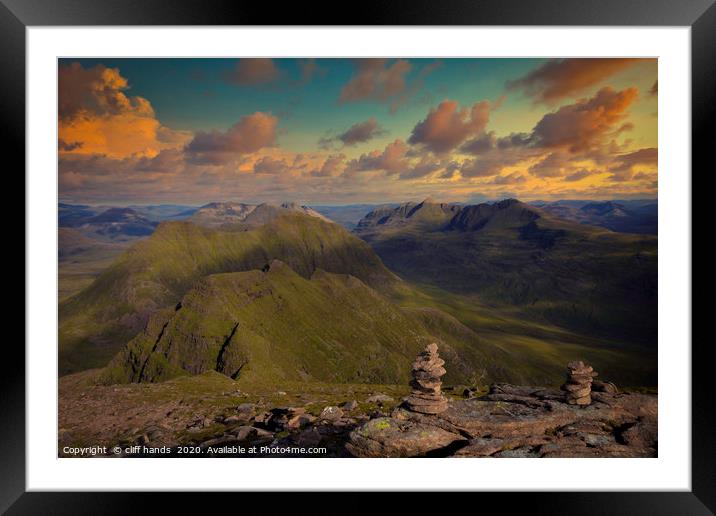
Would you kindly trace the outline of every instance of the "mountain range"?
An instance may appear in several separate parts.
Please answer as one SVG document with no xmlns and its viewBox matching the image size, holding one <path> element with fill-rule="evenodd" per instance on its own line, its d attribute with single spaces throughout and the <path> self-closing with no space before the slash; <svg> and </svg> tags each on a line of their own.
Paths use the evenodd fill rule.
<svg viewBox="0 0 716 516">
<path fill-rule="evenodd" d="M 379 289 L 385 289 L 398 280 L 381 262 L 369 246 L 340 226 L 309 215 L 289 212 L 255 228 L 247 228 L 242 224 L 221 229 L 204 227 L 188 221 L 169 221 L 161 223 L 151 237 L 135 243 L 85 289 L 60 303 L 60 349 L 61 371 L 68 372 L 88 366 L 102 366 L 115 352 L 145 325 L 151 313 L 160 308 L 175 305 L 197 280 L 210 274 L 261 269 L 273 259 L 281 259 L 299 274 L 309 278 L 318 267 L 330 272 L 349 274 Z"/>
<path fill-rule="evenodd" d="M 338 382 L 402 383 L 410 375 L 406 365 L 426 341 L 439 341 L 453 382 L 490 380 L 550 384 L 560 381 L 565 362 L 584 357 L 631 385 L 656 384 L 656 236 L 623 234 L 557 217 L 547 210 L 512 199 L 490 204 L 462 205 L 429 201 L 376 207 L 357 222 L 353 233 L 313 209 L 297 205 L 251 205 L 239 203 L 213 203 L 192 210 L 168 209 L 185 220 L 159 221 L 152 234 L 135 241 L 87 285 L 60 302 L 60 374 L 104 366 L 103 382 L 151 382 L 213 370 L 238 378 Z M 136 221 L 139 214 L 106 210 L 82 215 L 96 224 Z M 87 244 L 82 233 L 68 233 L 63 240 L 77 248 Z M 78 207 L 75 211 L 93 212 L 89 207 Z"/>
<path fill-rule="evenodd" d="M 654 236 L 619 233 L 558 218 L 547 211 L 511 198 L 497 203 L 462 206 L 429 202 L 407 203 L 393 209 L 376 209 L 359 222 L 355 232 L 370 244 L 388 268 L 413 284 L 427 285 L 450 293 L 472 297 L 493 306 L 519 308 L 526 316 L 584 334 L 654 347 L 656 342 L 657 286 L 657 242 Z"/>
<path fill-rule="evenodd" d="M 636 201 L 560 201 L 549 203 L 542 202 L 530 203 L 546 212 L 561 218 L 579 223 L 604 227 L 615 232 L 656 235 L 658 231 L 658 203 L 654 200 L 646 200 Z"/>
</svg>

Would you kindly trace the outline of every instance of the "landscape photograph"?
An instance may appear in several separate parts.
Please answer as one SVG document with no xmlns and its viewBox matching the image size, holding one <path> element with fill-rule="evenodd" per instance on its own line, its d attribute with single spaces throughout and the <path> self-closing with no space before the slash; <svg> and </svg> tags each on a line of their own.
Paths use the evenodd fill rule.
<svg viewBox="0 0 716 516">
<path fill-rule="evenodd" d="M 57 62 L 58 457 L 387 458 L 649 458 L 658 457 L 658 61 L 644 58 L 62 58 Z"/>
</svg>

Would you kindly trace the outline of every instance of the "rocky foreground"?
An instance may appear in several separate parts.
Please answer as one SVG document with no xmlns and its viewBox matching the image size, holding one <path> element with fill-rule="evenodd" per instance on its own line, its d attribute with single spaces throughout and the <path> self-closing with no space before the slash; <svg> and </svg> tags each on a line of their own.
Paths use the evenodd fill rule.
<svg viewBox="0 0 716 516">
<path fill-rule="evenodd" d="M 346 448 L 352 455 L 360 457 L 413 457 L 432 456 L 473 457 L 657 457 L 657 396 L 644 394 L 592 392 L 592 404 L 586 407 L 566 403 L 564 394 L 557 390 L 501 384 L 491 386 L 489 394 L 476 398 L 451 402 L 444 412 L 434 415 L 421 414 L 401 407 L 394 410 L 390 417 L 375 418 L 351 433 Z"/>
<path fill-rule="evenodd" d="M 424 414 L 405 409 L 402 399 L 409 395 L 407 386 L 308 384 L 258 388 L 244 387 L 223 375 L 213 373 L 161 383 L 114 386 L 93 385 L 91 372 L 60 379 L 60 411 L 59 456 L 78 456 L 73 447 L 106 446 L 106 456 L 152 456 L 357 457 L 655 457 L 657 453 L 657 395 L 591 392 L 592 403 L 585 407 L 567 404 L 562 391 L 495 383 L 483 396 L 464 399 L 462 389 L 444 388 L 448 407 L 440 414 Z M 310 456 L 294 450 L 298 448 L 323 448 Z M 258 445 L 258 453 L 240 451 Z M 112 449 L 118 445 L 123 451 L 117 455 Z M 474 395 L 467 389 L 464 396 Z"/>
</svg>

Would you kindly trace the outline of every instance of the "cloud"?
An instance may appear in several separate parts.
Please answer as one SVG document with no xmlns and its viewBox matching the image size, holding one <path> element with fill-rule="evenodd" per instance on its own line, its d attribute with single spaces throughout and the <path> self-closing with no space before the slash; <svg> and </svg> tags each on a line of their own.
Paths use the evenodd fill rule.
<svg viewBox="0 0 716 516">
<path fill-rule="evenodd" d="M 265 156 L 254 163 L 253 167 L 253 171 L 258 174 L 279 174 L 285 172 L 290 168 L 286 161 L 279 159 L 275 159 L 269 156 Z"/>
<path fill-rule="evenodd" d="M 131 112 L 138 115 L 150 116 L 154 114 L 149 101 L 141 97 L 129 97 L 123 92 L 129 88 L 128 80 L 122 76 L 117 68 L 108 68 L 101 64 L 90 68 L 83 68 L 80 63 L 75 62 L 67 65 L 61 65 L 58 70 L 58 111 L 60 119 L 65 120 L 79 114 L 91 114 L 95 115 L 127 113 Z"/>
<path fill-rule="evenodd" d="M 612 174 L 609 178 L 614 181 L 627 181 L 633 179 L 638 179 L 634 173 L 636 168 L 646 168 L 655 171 L 658 164 L 658 148 L 643 148 L 635 151 L 614 157 L 611 165 L 609 169 Z"/>
<path fill-rule="evenodd" d="M 609 77 L 637 63 L 640 59 L 622 58 L 567 58 L 550 60 L 521 78 L 507 82 L 506 87 L 510 90 L 521 90 L 537 102 L 553 103 L 567 97 L 582 93 L 588 88 L 597 84 Z"/>
<path fill-rule="evenodd" d="M 495 136 L 494 132 L 489 132 L 467 142 L 461 146 L 460 151 L 467 154 L 476 155 L 484 154 L 495 148 L 497 140 Z"/>
<path fill-rule="evenodd" d="M 408 142 L 415 145 L 421 145 L 426 149 L 438 154 L 447 152 L 457 147 L 469 137 L 478 135 L 483 132 L 489 120 L 490 108 L 490 102 L 486 101 L 477 102 L 470 107 L 460 109 L 456 101 L 446 100 L 439 104 L 437 108 L 431 109 L 426 118 L 414 127 Z"/>
<path fill-rule="evenodd" d="M 130 87 L 127 79 L 122 76 L 117 68 L 108 68 L 100 64 L 87 69 L 77 62 L 60 66 L 58 72 L 58 114 L 59 150 L 63 153 L 86 154 L 99 154 L 121 159 L 132 155 L 152 157 L 158 154 L 161 150 L 184 145 L 191 137 L 191 132 L 170 130 L 159 122 L 149 101 L 140 96 L 129 96 L 124 92 Z"/>
<path fill-rule="evenodd" d="M 344 132 L 333 137 L 323 138 L 319 139 L 319 147 L 326 149 L 330 149 L 334 143 L 339 142 L 348 147 L 363 143 L 380 136 L 387 132 L 380 126 L 375 118 L 371 117 L 366 121 L 354 124 Z"/>
<path fill-rule="evenodd" d="M 309 59 L 298 60 L 298 64 L 300 72 L 300 79 L 298 80 L 298 84 L 308 84 L 316 75 L 320 76 L 324 76 L 328 70 L 318 65 L 316 59 L 311 58 Z"/>
<path fill-rule="evenodd" d="M 358 159 L 354 159 L 349 162 L 346 172 L 350 173 L 358 171 L 384 171 L 390 175 L 400 173 L 408 169 L 411 163 L 405 158 L 408 151 L 408 147 L 402 140 L 396 139 L 395 141 L 387 145 L 383 151 L 375 150 L 370 153 L 361 155 Z"/>
<path fill-rule="evenodd" d="M 184 164 L 184 155 L 182 150 L 178 149 L 167 149 L 162 151 L 157 155 L 151 158 L 143 157 L 139 159 L 134 169 L 142 172 L 160 172 L 162 173 L 177 172 L 181 170 Z"/>
<path fill-rule="evenodd" d="M 402 171 L 399 176 L 400 179 L 415 179 L 425 177 L 445 168 L 447 164 L 440 161 L 437 161 L 427 156 L 423 156 L 417 164 L 411 166 L 406 170 Z"/>
<path fill-rule="evenodd" d="M 568 158 L 564 153 L 556 152 L 549 154 L 540 161 L 529 168 L 529 173 L 537 177 L 547 178 L 550 177 L 559 177 L 564 175 L 567 168 L 567 164 L 566 162 Z"/>
<path fill-rule="evenodd" d="M 398 96 L 406 90 L 406 76 L 412 68 L 409 61 L 401 59 L 393 61 L 386 59 L 361 59 L 356 61 L 357 72 L 353 75 L 348 83 L 342 88 L 339 98 L 339 103 L 372 100 L 384 102 Z"/>
<path fill-rule="evenodd" d="M 475 159 L 463 161 L 460 167 L 460 174 L 465 178 L 489 177 L 497 175 L 506 167 L 513 166 L 526 158 L 520 154 L 509 154 L 497 151 Z"/>
<path fill-rule="evenodd" d="M 572 152 L 587 150 L 613 130 L 615 124 L 622 121 L 626 115 L 626 110 L 637 97 L 638 90 L 632 87 L 619 91 L 607 86 L 601 89 L 591 99 L 582 99 L 572 104 L 566 105 L 551 113 L 546 114 L 534 127 L 531 139 L 533 144 L 542 147 L 566 147 Z"/>
<path fill-rule="evenodd" d="M 255 152 L 265 147 L 273 145 L 275 141 L 278 122 L 278 118 L 270 114 L 258 112 L 242 117 L 242 118 L 230 128 L 224 132 L 214 130 L 209 132 L 198 132 L 185 149 L 188 157 L 193 163 L 206 164 L 220 164 L 235 159 L 239 156 Z"/>
<path fill-rule="evenodd" d="M 528 178 L 518 172 L 512 173 L 507 175 L 494 177 L 489 183 L 495 185 L 508 185 L 521 184 L 527 182 Z"/>
<path fill-rule="evenodd" d="M 564 177 L 564 181 L 573 182 L 579 181 L 594 174 L 594 171 L 589 170 L 585 169 L 580 169 Z"/>
<path fill-rule="evenodd" d="M 232 84 L 240 86 L 256 86 L 271 83 L 279 79 L 282 73 L 275 64 L 273 60 L 268 58 L 244 58 L 238 60 L 234 67 L 223 74 L 223 79 Z"/>
<path fill-rule="evenodd" d="M 318 177 L 334 177 L 339 175 L 345 170 L 345 155 L 341 154 L 334 155 L 329 155 L 325 160 L 320 168 L 311 172 L 311 175 Z"/>
</svg>

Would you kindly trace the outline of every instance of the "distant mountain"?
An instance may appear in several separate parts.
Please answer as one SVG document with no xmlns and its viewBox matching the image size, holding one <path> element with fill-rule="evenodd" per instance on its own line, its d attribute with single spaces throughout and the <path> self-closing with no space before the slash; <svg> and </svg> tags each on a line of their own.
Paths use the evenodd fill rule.
<svg viewBox="0 0 716 516">
<path fill-rule="evenodd" d="M 613 231 L 624 233 L 649 234 L 654 235 L 658 234 L 658 203 L 654 201 L 645 201 L 602 201 L 598 202 L 586 201 L 560 201 L 553 203 L 542 203 L 540 208 L 546 212 L 561 218 L 583 224 L 588 224 L 607 228 Z"/>
<path fill-rule="evenodd" d="M 216 202 L 202 206 L 193 213 L 190 220 L 195 223 L 207 227 L 217 228 L 240 224 L 246 227 L 253 227 L 265 224 L 284 214 L 291 213 L 300 213 L 328 221 L 328 219 L 311 208 L 293 203 L 284 203 L 279 205 L 267 204 L 267 203 L 256 205 L 232 202 Z"/>
<path fill-rule="evenodd" d="M 381 206 L 366 215 L 356 226 L 356 232 L 366 232 L 376 227 L 397 229 L 409 226 L 426 230 L 441 229 L 462 209 L 458 204 L 434 203 L 428 199 L 419 203 L 407 202 L 396 207 L 388 206 Z"/>
<path fill-rule="evenodd" d="M 404 204 L 394 209 L 379 209 L 368 215 L 358 224 L 355 232 L 370 244 L 388 267 L 403 278 L 415 284 L 432 286 L 462 296 L 474 296 L 480 303 L 520 312 L 536 321 L 542 320 L 585 336 L 601 336 L 627 345 L 638 344 L 656 348 L 657 312 L 657 240 L 652 236 L 615 233 L 599 227 L 581 224 L 552 215 L 548 210 L 510 199 L 495 203 L 467 206 L 445 205 L 428 202 Z M 608 207 L 591 206 L 585 211 L 608 211 Z"/>
<path fill-rule="evenodd" d="M 59 203 L 58 208 L 58 225 L 62 228 L 73 228 L 86 237 L 106 242 L 117 241 L 127 241 L 150 235 L 157 226 L 157 222 L 149 220 L 132 208 L 124 207 L 111 207 L 106 209 L 81 205 L 74 205 Z"/>
<path fill-rule="evenodd" d="M 66 203 L 58 203 L 58 225 L 61 227 L 74 227 L 80 225 L 89 218 L 94 216 L 101 211 L 88 205 L 78 205 Z"/>
<path fill-rule="evenodd" d="M 191 217 L 198 208 L 193 206 L 170 204 L 164 204 L 160 205 L 133 205 L 128 207 L 152 222 L 159 222 L 167 220 L 182 220 Z"/>
<path fill-rule="evenodd" d="M 329 272 L 352 275 L 378 290 L 390 288 L 397 280 L 367 244 L 338 225 L 295 211 L 287 210 L 284 214 L 261 226 L 238 231 L 206 228 L 187 221 L 162 222 L 151 236 L 136 243 L 123 254 L 88 287 L 60 304 L 60 369 L 63 373 L 104 365 L 114 353 L 143 327 L 151 313 L 158 309 L 176 305 L 197 280 L 210 274 L 260 269 L 274 259 L 282 260 L 303 277 L 309 278 L 318 267 Z"/>
<path fill-rule="evenodd" d="M 356 205 L 332 206 L 311 206 L 314 210 L 320 213 L 329 219 L 351 230 L 355 228 L 357 224 L 364 216 L 378 207 L 378 205 L 370 204 L 354 204 Z M 393 207 L 396 205 L 388 205 Z"/>
</svg>

